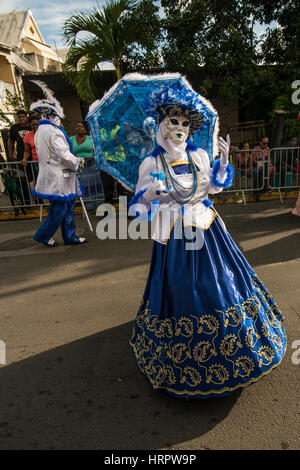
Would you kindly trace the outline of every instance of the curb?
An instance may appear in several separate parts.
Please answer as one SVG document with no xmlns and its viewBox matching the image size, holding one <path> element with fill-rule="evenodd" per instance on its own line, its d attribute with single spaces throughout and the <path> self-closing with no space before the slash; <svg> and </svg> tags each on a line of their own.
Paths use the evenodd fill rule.
<svg viewBox="0 0 300 470">
<path fill-rule="evenodd" d="M 30 210 L 27 210 L 25 215 L 21 213 L 17 216 L 15 216 L 14 212 L 10 212 L 0 213 L 0 220 L 18 220 L 35 219 L 40 217 L 40 209 L 34 209 Z M 236 194 L 227 196 L 224 192 L 221 197 L 216 196 L 214 201 L 214 205 L 235 203 L 236 204 L 243 203 L 242 194 L 241 192 L 238 192 L 238 197 Z M 259 202 L 264 201 L 281 200 L 277 191 L 276 193 L 266 194 L 259 194 Z M 287 193 L 283 193 L 282 200 L 290 199 L 297 199 L 298 195 L 298 191 L 291 191 Z M 249 194 L 245 194 L 245 202 L 256 202 L 256 195 Z M 82 210 L 81 206 L 77 206 L 79 207 L 75 207 L 75 215 L 82 215 Z M 43 209 L 42 214 L 44 220 L 48 213 L 47 209 Z M 115 204 L 116 211 L 118 211 L 119 204 Z"/>
<path fill-rule="evenodd" d="M 215 205 L 220 204 L 239 203 L 243 203 L 242 192 L 240 191 L 237 196 L 236 194 L 232 194 L 227 196 L 225 192 L 219 198 L 216 194 L 214 203 Z M 259 194 L 259 201 L 256 200 L 257 195 L 245 194 L 245 200 L 248 204 L 248 202 L 258 202 L 265 201 L 280 200 L 279 194 L 278 192 L 266 193 Z M 297 199 L 299 191 L 295 191 L 285 192 L 282 191 L 282 200 L 291 199 Z"/>
</svg>

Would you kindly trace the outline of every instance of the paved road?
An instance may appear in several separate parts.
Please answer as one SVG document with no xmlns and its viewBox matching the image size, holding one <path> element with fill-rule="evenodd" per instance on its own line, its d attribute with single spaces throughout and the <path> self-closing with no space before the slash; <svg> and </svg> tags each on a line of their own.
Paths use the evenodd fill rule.
<svg viewBox="0 0 300 470">
<path fill-rule="evenodd" d="M 299 378 L 300 366 L 292 363 L 293 342 L 300 339 L 300 221 L 289 213 L 294 201 L 288 201 L 282 205 L 277 201 L 265 203 L 249 204 L 245 207 L 238 205 L 217 205 L 218 209 L 230 232 L 260 277 L 271 291 L 285 315 L 285 325 L 288 337 L 288 349 L 282 365 L 265 378 L 240 392 L 224 398 L 200 400 L 189 400 L 174 398 L 162 392 L 153 392 L 148 382 L 138 370 L 128 345 L 134 318 L 138 308 L 147 276 L 152 244 L 150 240 L 98 240 L 95 234 L 90 234 L 81 216 L 77 218 L 79 233 L 89 235 L 89 244 L 67 248 L 61 245 L 52 250 L 32 243 L 31 235 L 40 224 L 37 220 L 0 222 L 1 300 L 0 339 L 5 341 L 7 350 L 6 365 L 0 366 L 0 449 L 190 449 L 299 449 Z M 94 227 L 99 220 L 93 216 Z"/>
</svg>

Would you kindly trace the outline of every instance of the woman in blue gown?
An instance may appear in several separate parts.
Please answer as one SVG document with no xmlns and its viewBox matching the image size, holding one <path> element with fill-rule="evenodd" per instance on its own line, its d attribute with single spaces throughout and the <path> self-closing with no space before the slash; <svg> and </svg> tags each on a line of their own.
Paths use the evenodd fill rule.
<svg viewBox="0 0 300 470">
<path fill-rule="evenodd" d="M 154 389 L 162 389 L 175 396 L 203 398 L 223 396 L 255 382 L 266 375 L 280 364 L 286 349 L 286 337 L 282 322 L 283 316 L 276 303 L 232 239 L 223 222 L 213 207 L 207 195 L 217 193 L 231 185 L 233 171 L 228 162 L 229 142 L 219 138 L 220 159 L 216 160 L 211 168 L 207 152 L 191 143 L 190 138 L 206 120 L 201 111 L 201 95 L 186 98 L 176 97 L 176 91 L 166 89 L 152 97 L 156 107 L 159 126 L 157 136 L 158 146 L 151 156 L 146 158 L 140 166 L 136 192 L 131 202 L 138 213 L 146 212 L 155 217 L 152 237 L 154 241 L 150 269 L 141 305 L 136 318 L 130 343 L 139 367 L 150 381 Z M 205 100 L 206 107 L 211 105 Z"/>
</svg>

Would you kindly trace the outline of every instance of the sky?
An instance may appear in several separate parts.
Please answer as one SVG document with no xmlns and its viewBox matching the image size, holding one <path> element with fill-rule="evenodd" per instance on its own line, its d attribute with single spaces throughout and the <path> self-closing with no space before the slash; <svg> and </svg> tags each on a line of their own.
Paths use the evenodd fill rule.
<svg viewBox="0 0 300 470">
<path fill-rule="evenodd" d="M 46 43 L 54 49 L 56 48 L 61 49 L 65 47 L 61 34 L 64 21 L 66 19 L 75 13 L 81 11 L 89 11 L 98 4 L 102 5 L 106 0 L 42 0 L 33 2 L 32 0 L 4 0 L 0 0 L 0 13 L 7 13 L 15 9 L 17 11 L 23 11 L 29 8 L 30 9 L 37 24 Z M 258 35 L 265 31 L 265 26 L 257 24 L 255 29 Z"/>
<path fill-rule="evenodd" d="M 32 0 L 0 0 L 0 13 L 7 13 L 15 9 L 17 11 L 22 11 L 30 9 L 43 37 L 46 43 L 55 49 L 55 44 L 59 50 L 60 49 L 65 47 L 61 36 L 62 28 L 64 21 L 75 13 L 81 11 L 86 11 L 90 10 L 97 5 L 97 0 L 42 0 L 33 2 Z M 103 4 L 104 0 L 98 0 L 98 4 Z"/>
</svg>

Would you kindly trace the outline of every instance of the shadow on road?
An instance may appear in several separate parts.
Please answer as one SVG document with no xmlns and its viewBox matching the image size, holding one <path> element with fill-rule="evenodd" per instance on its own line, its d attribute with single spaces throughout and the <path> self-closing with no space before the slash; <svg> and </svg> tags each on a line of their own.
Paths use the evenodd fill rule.
<svg viewBox="0 0 300 470">
<path fill-rule="evenodd" d="M 206 433 L 226 417 L 240 396 L 239 390 L 228 397 L 210 399 L 188 400 L 173 397 L 161 391 L 154 392 L 148 380 L 139 372 L 134 358 L 128 344 L 132 329 L 132 321 L 125 324 L 65 345 L 13 364 L 0 369 L 0 397 L 1 409 L 0 432 L 0 449 L 96 449 L 143 450 L 164 448 L 196 438 Z"/>
<path fill-rule="evenodd" d="M 285 232 L 289 230 L 295 230 L 300 229 L 300 219 L 292 215 L 291 212 L 282 212 L 282 210 L 287 210 L 280 207 L 278 207 L 278 214 L 275 207 L 272 212 L 265 206 L 252 206 L 245 208 L 238 207 L 238 208 L 222 206 L 219 211 L 222 218 L 223 218 L 230 233 L 234 233 L 237 237 L 238 241 L 243 241 L 255 238 L 263 237 L 277 233 Z"/>
<path fill-rule="evenodd" d="M 249 250 L 245 250 L 242 252 L 252 266 L 261 265 L 265 265 L 274 263 L 290 261 L 295 259 L 300 256 L 299 246 L 300 238 L 300 233 L 293 233 L 293 234 L 259 247 Z"/>
<path fill-rule="evenodd" d="M 230 234 L 235 242 L 239 247 L 246 258 L 253 268 L 257 266 L 289 261 L 300 257 L 300 247 L 299 243 L 300 233 L 300 220 L 293 216 L 290 211 L 278 213 L 270 210 L 257 210 L 259 207 L 252 206 L 246 209 L 240 207 L 236 209 L 236 214 L 231 207 L 231 211 L 227 206 L 222 206 L 220 214 L 223 219 Z M 251 249 L 246 250 L 241 248 L 241 244 L 245 241 L 256 239 L 256 247 Z M 278 236 L 279 233 L 283 236 L 278 240 L 273 241 L 271 240 L 267 241 L 268 237 Z M 282 206 L 277 209 L 282 211 Z M 264 242 L 260 239 L 265 238 Z M 287 234 L 285 232 L 294 232 Z"/>
</svg>

